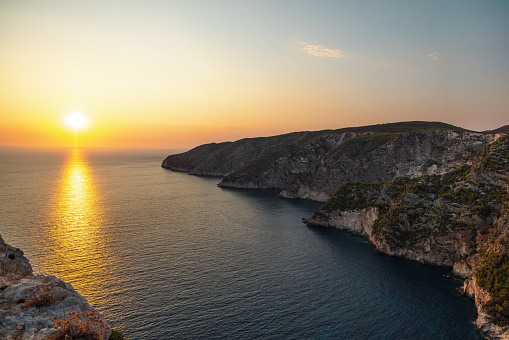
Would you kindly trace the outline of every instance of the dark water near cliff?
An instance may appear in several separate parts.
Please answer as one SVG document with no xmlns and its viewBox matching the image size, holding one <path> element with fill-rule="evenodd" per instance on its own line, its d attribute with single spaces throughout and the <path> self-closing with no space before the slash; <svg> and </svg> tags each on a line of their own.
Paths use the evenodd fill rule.
<svg viewBox="0 0 509 340">
<path fill-rule="evenodd" d="M 310 228 L 300 222 L 301 217 L 307 217 L 319 206 L 315 203 L 278 199 L 274 191 L 248 191 L 228 190 L 215 187 L 219 179 L 195 177 L 162 169 L 160 165 L 168 151 L 102 152 L 74 152 L 70 153 L 0 150 L 0 231 L 5 241 L 24 250 L 37 272 L 54 274 L 70 282 L 119 329 L 130 339 L 208 338 L 425 339 L 466 339 L 478 337 L 471 320 L 475 315 L 474 303 L 460 295 L 454 282 L 441 278 L 447 270 L 381 255 L 360 238 L 340 231 Z"/>
</svg>

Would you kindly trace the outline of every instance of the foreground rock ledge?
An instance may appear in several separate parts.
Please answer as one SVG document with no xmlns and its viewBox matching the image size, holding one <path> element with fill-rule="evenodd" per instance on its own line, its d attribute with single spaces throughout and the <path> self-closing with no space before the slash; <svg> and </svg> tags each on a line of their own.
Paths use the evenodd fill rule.
<svg viewBox="0 0 509 340">
<path fill-rule="evenodd" d="M 20 249 L 7 245 L 0 235 L 0 339 L 65 339 L 67 334 L 72 331 L 76 332 L 80 329 L 98 339 L 109 339 L 112 331 L 109 322 L 104 318 L 69 284 L 54 276 L 34 275 L 29 261 Z"/>
</svg>

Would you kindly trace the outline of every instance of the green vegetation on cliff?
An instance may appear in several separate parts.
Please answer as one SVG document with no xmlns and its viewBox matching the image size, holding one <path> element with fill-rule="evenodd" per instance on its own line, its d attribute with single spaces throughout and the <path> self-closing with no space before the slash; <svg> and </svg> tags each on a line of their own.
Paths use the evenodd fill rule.
<svg viewBox="0 0 509 340">
<path fill-rule="evenodd" d="M 337 189 L 328 202 L 323 205 L 320 209 L 321 210 L 328 213 L 338 210 L 344 211 L 351 210 L 360 210 L 371 206 L 375 207 L 379 206 L 376 202 L 379 192 L 382 187 L 382 183 L 366 183 L 354 182 L 352 183 L 346 183 L 342 185 Z"/>
<path fill-rule="evenodd" d="M 480 169 L 483 171 L 487 171 L 501 173 L 505 173 L 509 172 L 509 135 L 506 134 L 490 145 L 477 155 L 476 160 L 480 165 Z"/>
<path fill-rule="evenodd" d="M 335 225 L 328 222 L 343 211 L 354 211 L 376 206 L 379 216 L 373 223 L 370 237 L 374 243 L 379 243 L 386 252 L 389 248 L 389 253 L 400 254 L 402 249 L 418 256 L 424 256 L 431 251 L 435 251 L 436 256 L 449 257 L 449 263 L 464 260 L 474 254 L 479 254 L 483 260 L 473 273 L 479 286 L 485 289 L 492 298 L 482 305 L 497 326 L 509 326 L 509 135 L 505 135 L 476 154 L 471 163 L 465 164 L 452 171 L 442 175 L 427 175 L 414 178 L 397 177 L 390 181 L 379 183 L 363 183 L 355 182 L 342 184 L 330 198 L 311 218 L 317 220 L 320 225 Z M 351 139 L 343 148 L 364 144 L 358 151 L 370 144 L 368 137 Z"/>
<path fill-rule="evenodd" d="M 501 204 L 509 200 L 508 192 L 496 182 L 502 173 L 508 157 L 509 144 L 507 136 L 499 139 L 477 155 L 472 165 L 465 164 L 452 171 L 442 175 L 426 175 L 415 178 L 397 177 L 390 181 L 381 183 L 363 183 L 355 182 L 342 184 L 330 198 L 312 217 L 324 221 L 331 218 L 331 213 L 352 210 L 360 210 L 369 207 L 377 207 L 379 214 L 372 227 L 372 234 L 388 243 L 391 247 L 411 249 L 432 237 L 438 237 L 464 231 L 478 231 L 482 234 L 494 233 L 494 223 L 500 215 Z M 467 254 L 476 249 L 466 249 Z M 488 170 L 496 172 L 492 176 Z M 470 247 L 475 248 L 475 241 Z"/>
<path fill-rule="evenodd" d="M 505 326 L 509 325 L 509 252 L 503 252 L 505 253 L 491 254 L 485 258 L 477 269 L 475 273 L 478 285 L 485 289 L 489 292 L 491 299 L 483 305 L 485 309 L 492 318 L 495 323 L 500 326 Z"/>
</svg>

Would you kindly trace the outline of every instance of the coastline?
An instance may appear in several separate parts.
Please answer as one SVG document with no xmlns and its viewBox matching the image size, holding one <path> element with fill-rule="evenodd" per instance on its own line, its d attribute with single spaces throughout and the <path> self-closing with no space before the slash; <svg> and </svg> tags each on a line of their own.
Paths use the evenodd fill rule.
<svg viewBox="0 0 509 340">
<path fill-rule="evenodd" d="M 174 164 L 182 164 L 178 171 L 186 170 L 190 174 L 199 175 L 202 168 L 212 172 L 218 164 L 228 164 L 228 171 L 220 183 L 221 187 L 256 189 L 270 188 L 274 178 L 289 182 L 278 197 L 316 200 L 317 195 L 308 195 L 309 191 L 322 193 L 320 201 L 326 203 L 304 222 L 309 225 L 339 229 L 364 237 L 381 253 L 422 263 L 451 268 L 454 274 L 463 279 L 462 293 L 474 300 L 478 313 L 476 327 L 483 335 L 493 339 L 509 339 L 509 322 L 504 289 L 494 282 L 494 276 L 505 279 L 509 274 L 487 262 L 490 257 L 502 256 L 504 261 L 508 258 L 509 212 L 509 182 L 507 153 L 509 149 L 509 137 L 503 134 L 485 135 L 452 130 L 438 131 L 408 132 L 389 139 L 382 135 L 380 143 L 366 151 L 366 147 L 352 148 L 341 139 L 332 151 L 311 156 L 309 145 L 322 143 L 320 138 L 335 138 L 335 136 L 314 136 L 297 150 L 285 154 L 277 144 L 291 135 L 249 140 L 253 147 L 263 143 L 262 155 L 246 164 L 247 155 L 240 151 L 246 148 L 246 140 L 239 141 L 235 153 L 230 150 L 212 155 L 210 163 L 197 156 L 203 146 L 179 155 L 168 156 L 161 166 L 173 170 Z M 358 164 L 359 176 L 353 179 L 345 177 L 339 185 L 331 185 L 337 174 L 346 171 L 341 167 L 351 167 L 352 158 Z M 398 170 L 384 181 L 376 176 L 379 172 L 377 165 L 388 164 Z M 311 158 L 318 165 L 310 172 L 304 173 L 298 164 L 308 164 Z M 361 141 L 369 144 L 377 134 L 351 138 L 357 145 Z M 428 160 L 438 146 L 436 139 L 441 139 L 440 157 L 432 162 Z M 490 271 L 489 277 L 481 282 L 477 278 L 480 270 Z M 299 195 L 287 195 L 289 187 Z M 236 165 L 229 157 L 240 159 Z M 418 143 L 405 143 L 412 140 L 422 140 Z M 330 161 L 332 156 L 338 159 L 335 163 Z M 450 168 L 437 169 L 445 164 Z M 411 155 L 403 159 L 400 154 Z M 306 156 L 294 156 L 299 153 Z"/>
</svg>

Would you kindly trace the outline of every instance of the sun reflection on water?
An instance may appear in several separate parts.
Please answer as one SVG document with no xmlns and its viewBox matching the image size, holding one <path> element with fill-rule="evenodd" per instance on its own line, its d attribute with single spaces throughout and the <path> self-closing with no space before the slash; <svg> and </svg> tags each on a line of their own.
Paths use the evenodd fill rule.
<svg viewBox="0 0 509 340">
<path fill-rule="evenodd" d="M 69 155 L 62 173 L 59 185 L 50 202 L 46 226 L 48 234 L 47 245 L 50 249 L 51 257 L 44 259 L 43 272 L 54 274 L 68 281 L 84 295 L 92 299 L 100 297 L 93 291 L 100 292 L 104 279 L 112 268 L 111 263 L 112 259 L 107 250 L 104 228 L 105 224 L 104 213 L 100 196 L 92 177 L 86 159 L 81 150 L 75 148 Z"/>
</svg>

